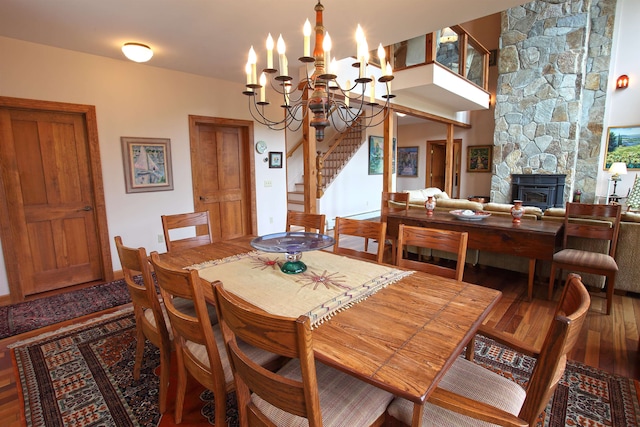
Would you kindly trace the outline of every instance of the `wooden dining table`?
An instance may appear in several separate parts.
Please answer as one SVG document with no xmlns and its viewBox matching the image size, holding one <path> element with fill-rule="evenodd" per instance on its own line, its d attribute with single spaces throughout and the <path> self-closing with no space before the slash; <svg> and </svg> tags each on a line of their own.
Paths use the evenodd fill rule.
<svg viewBox="0 0 640 427">
<path fill-rule="evenodd" d="M 362 300 L 336 313 L 313 330 L 313 348 L 317 360 L 390 392 L 414 402 L 413 426 L 420 425 L 424 404 L 444 374 L 463 350 L 501 296 L 501 291 L 420 272 L 413 272 Z M 160 255 L 161 260 L 178 269 L 213 260 L 217 260 L 252 251 L 250 235 L 242 238 Z M 201 279 L 206 297 L 213 302 L 211 282 Z M 269 284 L 255 283 L 255 286 L 264 286 L 267 293 Z M 313 263 L 308 261 L 308 270 L 313 271 Z M 240 268 L 237 273 L 240 277 L 244 274 Z M 349 259 L 348 262 L 363 262 Z"/>
</svg>

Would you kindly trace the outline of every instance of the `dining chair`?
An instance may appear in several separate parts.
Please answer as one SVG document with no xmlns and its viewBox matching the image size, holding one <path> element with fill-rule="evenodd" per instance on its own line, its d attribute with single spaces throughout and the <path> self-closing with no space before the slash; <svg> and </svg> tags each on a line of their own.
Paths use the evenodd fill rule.
<svg viewBox="0 0 640 427">
<path fill-rule="evenodd" d="M 562 277 L 562 270 L 576 271 L 604 276 L 606 277 L 606 315 L 610 314 L 612 305 L 616 274 L 619 269 L 614 257 L 616 250 L 619 233 L 621 217 L 621 205 L 573 203 L 567 201 L 565 210 L 564 225 L 564 232 L 562 249 L 554 254 L 551 266 L 548 293 L 548 299 L 552 299 L 557 269 Z M 569 243 L 569 237 L 578 238 L 583 242 L 587 241 L 606 242 L 608 246 L 608 254 L 584 249 L 573 249 Z"/>
<path fill-rule="evenodd" d="M 541 347 L 537 349 L 505 333 L 481 326 L 478 333 L 536 359 L 532 374 L 526 388 L 467 359 L 460 357 L 452 365 L 428 399 L 423 411 L 422 425 L 449 427 L 467 425 L 535 426 L 539 415 L 546 407 L 563 375 L 569 353 L 577 341 L 590 305 L 590 296 L 578 275 L 570 274 Z M 414 403 L 397 397 L 389 406 L 387 411 L 393 422 L 411 425 Z M 473 349 L 473 340 L 469 345 Z"/>
<path fill-rule="evenodd" d="M 468 233 L 447 230 L 410 226 L 399 224 L 396 260 L 396 265 L 402 267 L 426 272 L 461 281 L 463 279 L 466 257 Z M 443 265 L 405 258 L 403 254 L 405 245 L 415 246 L 419 248 L 434 249 L 452 253 L 456 255 L 456 267 L 453 268 Z"/>
<path fill-rule="evenodd" d="M 319 214 L 300 212 L 291 210 L 287 210 L 286 231 L 291 231 L 292 226 L 304 227 L 304 231 L 309 232 L 316 232 L 320 234 L 325 234 L 326 220 L 325 214 Z"/>
<path fill-rule="evenodd" d="M 234 294 L 225 290 L 222 282 L 214 284 L 216 305 L 225 342 L 235 376 L 240 425 L 247 426 L 362 426 L 381 425 L 384 420 L 386 408 L 393 398 L 392 394 L 347 374 L 315 361 L 310 318 L 303 315 L 297 318 L 277 316 L 256 308 Z M 252 362 L 248 354 L 237 343 L 242 342 L 291 359 L 290 361 L 275 373 L 269 371 Z"/>
<path fill-rule="evenodd" d="M 175 250 L 185 249 L 212 243 L 213 239 L 210 223 L 209 211 L 198 212 L 168 215 L 161 216 L 166 246 L 168 252 Z M 183 238 L 171 238 L 171 230 L 185 229 L 186 228 L 195 227 L 195 236 Z"/>
<path fill-rule="evenodd" d="M 381 202 L 380 221 L 387 223 L 387 215 L 390 213 L 407 212 L 409 207 L 409 198 L 410 194 L 406 192 L 382 192 Z M 389 241 L 391 245 L 392 262 L 395 263 L 397 240 L 390 236 L 386 236 L 385 241 L 385 246 Z M 365 242 L 364 250 L 368 252 L 368 238 L 366 237 Z"/>
<path fill-rule="evenodd" d="M 136 327 L 136 349 L 133 375 L 135 380 L 139 380 L 146 339 L 147 339 L 160 350 L 159 405 L 161 414 L 166 411 L 169 376 L 172 348 L 171 341 L 173 336 L 167 326 L 168 321 L 157 293 L 146 251 L 144 248 L 132 248 L 123 245 L 121 236 L 115 236 L 115 242 L 120 261 L 125 282 L 132 301 Z M 136 280 L 136 276 L 141 276 L 142 280 Z"/>
<path fill-rule="evenodd" d="M 212 325 L 202 287 L 204 286 L 196 270 L 174 269 L 160 260 L 158 253 L 154 251 L 151 255 L 151 262 L 153 266 L 173 332 L 177 366 L 177 384 L 175 410 L 175 421 L 178 425 L 182 420 L 188 374 L 214 394 L 215 416 L 215 426 L 226 426 L 226 402 L 227 394 L 235 389 L 233 378 L 219 324 Z M 276 362 L 277 358 L 274 354 L 264 352 L 256 348 L 245 348 L 247 353 L 255 363 L 268 365 Z M 174 302 L 188 300 L 195 306 L 195 313 L 184 312 Z"/>
<path fill-rule="evenodd" d="M 334 246 L 334 253 L 352 256 L 358 258 L 376 261 L 382 264 L 385 248 L 384 241 L 386 233 L 386 222 L 380 222 L 336 217 L 335 223 L 334 234 L 335 243 Z M 359 250 L 348 247 L 344 244 L 341 246 L 340 240 L 342 235 L 353 236 L 368 239 L 376 240 L 378 243 L 377 253 L 373 253 L 366 250 Z"/>
</svg>

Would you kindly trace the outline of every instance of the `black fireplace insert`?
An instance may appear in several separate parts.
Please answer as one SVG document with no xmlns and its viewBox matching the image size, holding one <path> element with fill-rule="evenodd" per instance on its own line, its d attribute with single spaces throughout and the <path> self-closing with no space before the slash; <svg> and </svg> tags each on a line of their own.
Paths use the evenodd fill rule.
<svg viewBox="0 0 640 427">
<path fill-rule="evenodd" d="M 566 175 L 546 174 L 512 174 L 512 196 L 513 200 L 522 200 L 524 206 L 533 206 L 538 207 L 544 210 L 551 207 L 564 207 L 564 188 Z"/>
</svg>

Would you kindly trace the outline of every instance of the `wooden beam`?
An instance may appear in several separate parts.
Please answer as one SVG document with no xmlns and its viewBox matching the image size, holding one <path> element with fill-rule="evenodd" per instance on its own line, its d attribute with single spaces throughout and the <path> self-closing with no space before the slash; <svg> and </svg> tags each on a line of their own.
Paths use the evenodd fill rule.
<svg viewBox="0 0 640 427">
<path fill-rule="evenodd" d="M 454 128 L 453 124 L 447 124 L 447 133 L 445 153 L 445 187 L 444 191 L 448 194 L 452 194 L 453 186 L 454 155 Z"/>
<path fill-rule="evenodd" d="M 382 192 L 391 192 L 396 190 L 393 187 L 393 172 L 392 168 L 393 150 L 394 124 L 395 118 L 395 114 L 387 108 L 384 124 L 384 131 L 383 129 L 384 136 L 383 184 Z"/>
<path fill-rule="evenodd" d="M 309 213 L 317 213 L 317 170 L 316 166 L 317 144 L 314 129 L 310 127 L 310 113 L 304 117 L 303 132 L 303 150 L 304 166 L 303 170 L 304 176 L 304 212 Z"/>
</svg>

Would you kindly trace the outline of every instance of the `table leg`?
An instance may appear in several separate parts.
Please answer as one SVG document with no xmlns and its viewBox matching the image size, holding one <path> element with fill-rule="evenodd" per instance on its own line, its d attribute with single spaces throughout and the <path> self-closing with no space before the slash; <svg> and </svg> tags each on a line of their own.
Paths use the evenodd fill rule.
<svg viewBox="0 0 640 427">
<path fill-rule="evenodd" d="M 532 301 L 533 288 L 535 273 L 536 259 L 534 258 L 530 258 L 529 262 L 528 283 L 528 301 Z"/>
<path fill-rule="evenodd" d="M 413 415 L 412 422 L 412 427 L 421 427 L 422 425 L 422 417 L 424 409 L 424 404 L 420 404 L 414 403 Z"/>
</svg>

